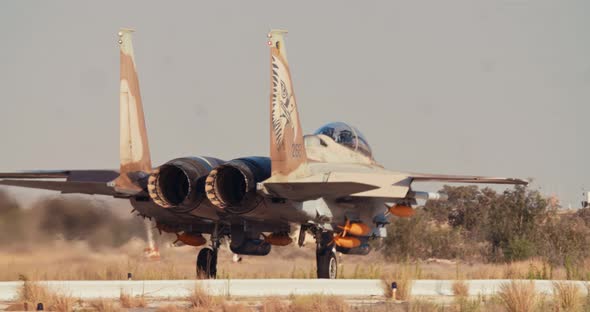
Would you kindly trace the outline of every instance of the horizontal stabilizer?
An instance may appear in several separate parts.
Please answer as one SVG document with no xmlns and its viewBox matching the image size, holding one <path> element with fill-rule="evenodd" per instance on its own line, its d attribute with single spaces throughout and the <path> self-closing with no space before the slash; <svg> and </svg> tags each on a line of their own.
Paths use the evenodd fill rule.
<svg viewBox="0 0 590 312">
<path fill-rule="evenodd" d="M 447 175 L 416 174 L 409 174 L 413 181 L 414 182 L 443 182 L 466 183 L 474 183 L 497 184 L 505 184 L 524 185 L 528 185 L 527 181 L 521 179 L 511 178 L 490 177 L 478 176 Z"/>
<path fill-rule="evenodd" d="M 79 182 L 57 181 L 31 180 L 0 180 L 0 185 L 12 186 L 48 190 L 59 191 L 63 193 L 95 194 L 102 195 L 109 195 L 113 196 L 117 194 L 113 188 L 108 186 L 107 183 L 101 182 Z"/>
<path fill-rule="evenodd" d="M 371 190 L 378 188 L 377 186 L 354 182 L 275 182 L 277 183 L 270 182 L 268 183 L 264 183 L 264 186 L 268 192 L 277 197 L 298 201 L 311 200 L 323 197 L 340 197 Z"/>
<path fill-rule="evenodd" d="M 110 182 L 119 176 L 118 171 L 114 170 L 39 170 L 35 171 L 9 172 L 4 173 L 0 173 L 0 179 L 66 179 L 67 181 L 104 182 Z"/>
</svg>

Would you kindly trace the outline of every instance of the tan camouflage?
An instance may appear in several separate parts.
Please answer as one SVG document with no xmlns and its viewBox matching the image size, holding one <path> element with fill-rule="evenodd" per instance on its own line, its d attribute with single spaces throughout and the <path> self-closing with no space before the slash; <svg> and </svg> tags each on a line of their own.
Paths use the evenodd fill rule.
<svg viewBox="0 0 590 312">
<path fill-rule="evenodd" d="M 138 172 L 149 173 L 152 169 L 149 147 L 142 103 L 132 43 L 132 34 L 133 30 L 127 29 L 121 29 L 118 34 L 119 38 L 118 42 L 120 47 L 120 176 L 115 182 L 115 188 L 124 192 L 133 191 L 141 191 L 141 188 L 131 181 L 128 174 Z"/>
<path fill-rule="evenodd" d="M 284 37 L 287 32 L 283 30 L 272 30 L 268 35 L 270 50 L 270 61 L 271 87 L 270 102 L 271 128 L 270 155 L 272 162 L 272 175 L 278 179 L 289 175 L 305 164 L 307 160 L 300 121 L 286 53 Z"/>
<path fill-rule="evenodd" d="M 411 216 L 417 199 L 442 199 L 444 194 L 415 191 L 412 182 L 427 181 L 470 183 L 527 184 L 525 180 L 505 178 L 404 173 L 386 169 L 375 161 L 368 143 L 359 131 L 344 123 L 334 123 L 323 127 L 313 135 L 303 135 L 285 45 L 285 30 L 271 30 L 268 36 L 270 55 L 270 157 L 246 157 L 227 162 L 213 157 L 186 157 L 174 159 L 153 170 L 151 162 L 144 114 L 131 38 L 132 30 L 122 29 L 118 32 L 120 52 L 120 170 L 70 170 L 0 173 L 0 185 L 6 185 L 59 191 L 63 193 L 99 194 L 128 199 L 134 210 L 141 216 L 155 219 L 158 230 L 177 234 L 177 242 L 199 247 L 207 242 L 203 234 L 208 234 L 212 249 L 202 249 L 197 259 L 216 254 L 222 239 L 231 239 L 230 247 L 236 254 L 267 255 L 271 245 L 280 246 L 289 245 L 294 239 L 288 235 L 299 225 L 298 243 L 303 244 L 306 232 L 313 234 L 317 242 L 316 254 L 318 277 L 336 278 L 335 250 L 345 253 L 365 254 L 369 251 L 368 239 L 384 237 L 383 228 L 389 214 L 404 217 Z"/>
</svg>

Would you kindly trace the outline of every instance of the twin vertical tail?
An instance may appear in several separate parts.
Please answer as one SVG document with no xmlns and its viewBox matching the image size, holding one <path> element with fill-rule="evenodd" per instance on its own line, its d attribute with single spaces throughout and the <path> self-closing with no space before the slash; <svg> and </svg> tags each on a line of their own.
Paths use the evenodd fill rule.
<svg viewBox="0 0 590 312">
<path fill-rule="evenodd" d="M 127 29 L 121 29 L 118 34 L 119 38 L 118 42 L 120 47 L 120 175 L 114 182 L 117 192 L 132 194 L 139 192 L 144 188 L 140 186 L 140 181 L 148 176 L 152 169 L 142 102 L 140 93 L 138 77 L 135 63 L 132 42 L 132 34 L 133 30 Z"/>
<path fill-rule="evenodd" d="M 285 39 L 286 30 L 271 30 L 268 36 L 268 45 L 270 46 L 271 76 L 271 84 L 270 107 L 271 121 L 270 128 L 271 132 L 270 151 L 272 171 L 272 177 L 275 181 L 286 180 L 299 172 L 298 168 L 305 164 L 307 160 L 302 131 L 297 108 L 296 101 L 286 54 Z"/>
</svg>

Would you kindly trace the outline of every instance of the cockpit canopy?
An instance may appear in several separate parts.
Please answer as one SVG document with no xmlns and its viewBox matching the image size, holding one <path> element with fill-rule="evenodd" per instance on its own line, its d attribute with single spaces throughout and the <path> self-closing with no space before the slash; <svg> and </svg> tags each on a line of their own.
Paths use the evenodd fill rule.
<svg viewBox="0 0 590 312">
<path fill-rule="evenodd" d="M 314 133 L 315 136 L 320 134 L 325 135 L 331 138 L 336 142 L 349 148 L 355 151 L 357 151 L 367 156 L 372 158 L 372 152 L 367 140 L 361 132 L 357 129 L 343 122 L 333 122 L 323 126 Z"/>
</svg>

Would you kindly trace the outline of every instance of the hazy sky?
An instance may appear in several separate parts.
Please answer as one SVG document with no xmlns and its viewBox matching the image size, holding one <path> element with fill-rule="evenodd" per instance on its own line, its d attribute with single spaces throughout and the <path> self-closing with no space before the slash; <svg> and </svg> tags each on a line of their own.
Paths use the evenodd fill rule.
<svg viewBox="0 0 590 312">
<path fill-rule="evenodd" d="M 209 155 L 227 159 L 245 155 L 268 155 L 269 129 L 269 54 L 265 36 L 270 27 L 288 28 L 287 48 L 303 127 L 308 134 L 327 122 L 341 120 L 357 126 L 368 138 L 377 160 L 390 169 L 430 173 L 473 174 L 535 178 L 533 187 L 561 197 L 563 205 L 579 206 L 582 189 L 590 190 L 590 169 L 586 160 L 590 151 L 587 121 L 590 110 L 590 1 L 404 1 L 173 1 L 165 2 L 131 1 L 0 1 L 0 170 L 83 168 L 118 168 L 118 118 L 119 58 L 116 33 L 120 26 L 135 28 L 134 44 L 154 166 L 183 155 Z"/>
</svg>

